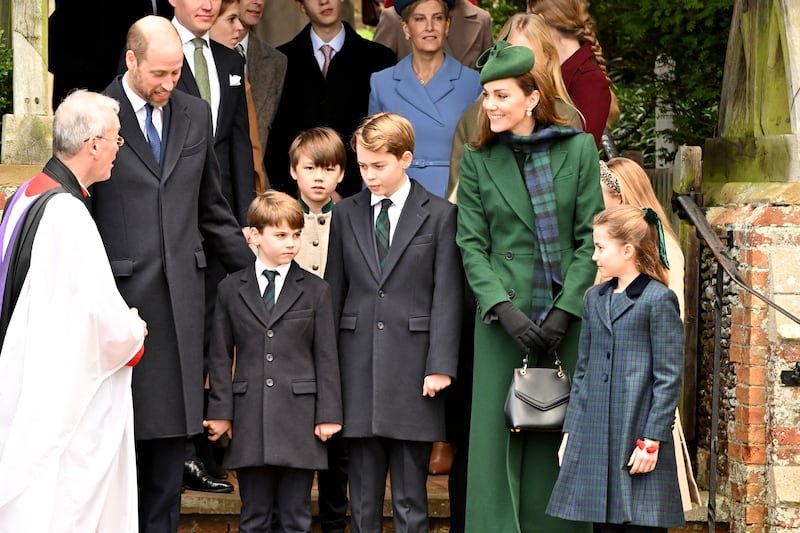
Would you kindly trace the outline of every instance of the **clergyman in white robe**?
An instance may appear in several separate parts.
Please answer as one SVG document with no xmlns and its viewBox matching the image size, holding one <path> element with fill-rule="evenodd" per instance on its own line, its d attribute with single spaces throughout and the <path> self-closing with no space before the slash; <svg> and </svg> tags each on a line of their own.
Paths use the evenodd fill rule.
<svg viewBox="0 0 800 533">
<path fill-rule="evenodd" d="M 30 266 L 11 318 L 0 353 L 0 532 L 137 532 L 138 525 L 131 383 L 132 366 L 142 354 L 144 324 L 122 299 L 116 287 L 99 233 L 88 211 L 81 201 L 67 193 L 55 195 L 46 205 L 32 245 Z M 7 254 L 7 239 L 1 245 Z"/>
</svg>

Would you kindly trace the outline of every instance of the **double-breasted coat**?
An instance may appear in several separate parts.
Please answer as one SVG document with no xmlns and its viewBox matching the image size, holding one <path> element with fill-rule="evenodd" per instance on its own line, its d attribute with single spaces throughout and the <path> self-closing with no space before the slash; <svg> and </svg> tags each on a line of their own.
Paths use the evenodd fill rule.
<svg viewBox="0 0 800 533">
<path fill-rule="evenodd" d="M 344 178 L 337 188 L 338 192 L 344 196 L 355 194 L 362 189 L 361 175 L 354 154 L 349 146 L 350 137 L 362 119 L 368 114 L 369 80 L 372 73 L 382 70 L 396 63 L 396 59 L 390 50 L 383 46 L 363 38 L 347 23 L 343 23 L 345 34 L 344 45 L 331 59 L 326 78 L 322 74 L 315 57 L 310 34 L 312 25 L 307 25 L 294 39 L 278 47 L 279 51 L 286 55 L 288 61 L 283 93 L 265 152 L 265 167 L 273 188 L 284 191 L 295 191 L 296 184 L 289 174 L 289 146 L 299 132 L 313 127 L 330 126 L 342 137 L 347 149 L 347 161 Z"/>
<path fill-rule="evenodd" d="M 411 190 L 399 217 L 384 268 L 380 268 L 376 250 L 373 212 L 369 189 L 340 202 L 334 208 L 325 278 L 331 284 L 338 334 L 344 415 L 343 436 L 348 437 L 380 437 L 416 441 L 439 441 L 445 439 L 445 393 L 423 398 L 423 381 L 427 374 L 443 374 L 456 377 L 462 304 L 463 282 L 459 252 L 455 243 L 456 207 L 427 191 L 412 180 Z"/>
<path fill-rule="evenodd" d="M 103 240 L 119 290 L 128 304 L 136 307 L 149 326 L 149 333 L 145 340 L 146 357 L 133 370 L 133 388 L 136 439 L 152 439 L 202 433 L 203 405 L 203 349 L 204 275 L 207 251 L 215 254 L 231 272 L 253 262 L 253 256 L 220 190 L 218 167 L 213 149 L 210 111 L 207 104 L 198 98 L 174 90 L 165 113 L 166 132 L 162 169 L 157 163 L 118 77 L 107 88 L 104 93 L 120 102 L 120 134 L 126 140 L 117 155 L 110 180 L 95 184 L 92 194 L 92 212 Z"/>
<path fill-rule="evenodd" d="M 563 429 L 569 436 L 560 473 L 546 512 L 571 520 L 668 528 L 683 525 L 684 521 L 672 435 L 672 428 L 681 388 L 684 344 L 684 331 L 675 293 L 659 282 L 641 274 L 622 293 L 614 294 L 616 278 L 593 288 L 586 295 L 578 361 L 573 381 L 569 407 Z M 627 464 L 639 438 L 660 441 L 657 464 L 651 473 L 629 475 Z"/>
<path fill-rule="evenodd" d="M 444 63 L 425 86 L 420 83 L 412 67 L 412 55 L 408 55 L 395 66 L 373 74 L 370 81 L 369 110 L 370 115 L 379 111 L 394 112 L 407 118 L 414 128 L 415 140 L 414 158 L 407 171 L 409 176 L 418 180 L 428 191 L 445 198 L 449 173 L 449 160 L 454 130 L 461 115 L 482 91 L 477 72 L 464 66 L 450 55 L 445 55 Z"/>
<path fill-rule="evenodd" d="M 210 389 L 207 418 L 232 420 L 232 438 L 223 463 L 226 468 L 257 467 L 266 465 L 310 469 L 327 469 L 327 447 L 314 433 L 315 425 L 322 423 L 341 423 L 341 392 L 330 287 L 322 279 L 302 269 L 293 261 L 271 314 L 267 315 L 252 264 L 244 269 L 227 277 L 219 285 L 209 348 Z M 235 375 L 230 379 L 235 347 Z"/>
<path fill-rule="evenodd" d="M 461 249 L 466 276 L 478 302 L 475 332 L 474 381 L 469 455 L 466 528 L 468 532 L 587 531 L 585 524 L 565 522 L 545 516 L 545 507 L 558 473 L 556 454 L 560 441 L 560 433 L 531 433 L 511 434 L 505 426 L 503 408 L 514 368 L 521 366 L 522 355 L 515 341 L 495 322 L 487 324 L 484 319 L 494 305 L 509 301 L 529 315 L 531 310 L 533 256 L 536 237 L 531 199 L 512 151 L 507 145 L 496 143 L 476 151 L 466 146 L 463 154 L 458 195 L 458 243 Z M 553 143 L 550 149 L 551 168 L 557 209 L 563 288 L 555 297 L 554 306 L 575 316 L 557 353 L 567 371 L 575 369 L 583 296 L 594 280 L 597 268 L 591 258 L 593 251 L 592 224 L 594 215 L 603 208 L 597 153 L 590 135 L 582 133 Z M 553 358 L 532 354 L 531 366 L 554 367 Z"/>
</svg>

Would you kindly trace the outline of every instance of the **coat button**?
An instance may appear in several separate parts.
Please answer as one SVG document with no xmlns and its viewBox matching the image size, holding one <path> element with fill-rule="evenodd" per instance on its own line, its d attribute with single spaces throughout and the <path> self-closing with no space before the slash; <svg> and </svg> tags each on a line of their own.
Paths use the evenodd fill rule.
<svg viewBox="0 0 800 533">
<path fill-rule="evenodd" d="M 270 329 L 271 330 L 267 330 L 266 334 L 268 338 L 270 338 L 274 337 L 274 331 Z"/>
<path fill-rule="evenodd" d="M 508 297 L 511 299 L 513 299 L 515 296 L 515 290 L 513 289 L 509 289 L 507 292 Z"/>
<path fill-rule="evenodd" d="M 316 247 L 317 246 L 319 246 L 319 241 L 315 239 L 315 240 L 312 241 L 312 245 Z"/>
<path fill-rule="evenodd" d="M 274 384 L 274 382 L 272 378 L 267 378 L 269 379 L 266 379 L 265 383 L 267 387 L 272 387 Z"/>
<path fill-rule="evenodd" d="M 603 382 L 607 382 L 608 380 L 608 374 L 603 374 Z"/>
<path fill-rule="evenodd" d="M 381 321 L 380 320 L 377 324 L 377 328 L 380 330 L 383 330 L 385 328 L 385 324 Z"/>
<path fill-rule="evenodd" d="M 513 252 L 509 251 L 508 250 L 505 254 L 506 261 L 507 260 L 512 260 L 514 256 Z"/>
<path fill-rule="evenodd" d="M 312 266 L 312 270 L 316 271 L 319 270 L 319 265 L 317 264 L 313 264 Z"/>
<path fill-rule="evenodd" d="M 608 360 L 609 358 L 610 360 L 611 355 L 610 352 L 607 352 L 606 356 Z"/>
<path fill-rule="evenodd" d="M 265 357 L 265 358 L 267 362 L 271 362 L 275 359 L 274 358 L 273 354 L 269 353 L 267 353 Z"/>
<path fill-rule="evenodd" d="M 385 292 L 383 290 L 379 290 L 378 295 L 381 299 L 382 298 L 385 296 Z"/>
<path fill-rule="evenodd" d="M 324 225 L 326 222 L 326 220 L 324 216 L 319 216 L 317 220 L 320 225 Z"/>
</svg>

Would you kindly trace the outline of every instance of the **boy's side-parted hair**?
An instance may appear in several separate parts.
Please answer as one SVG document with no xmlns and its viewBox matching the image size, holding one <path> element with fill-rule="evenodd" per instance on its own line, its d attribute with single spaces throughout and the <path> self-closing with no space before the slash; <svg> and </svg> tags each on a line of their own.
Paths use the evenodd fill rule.
<svg viewBox="0 0 800 533">
<path fill-rule="evenodd" d="M 257 228 L 260 233 L 266 226 L 279 226 L 285 221 L 291 229 L 302 229 L 304 225 L 304 214 L 298 201 L 285 193 L 271 189 L 261 193 L 251 202 L 247 214 L 248 226 Z"/>
<path fill-rule="evenodd" d="M 368 150 L 374 152 L 388 152 L 399 159 L 407 151 L 413 153 L 415 146 L 415 139 L 412 125 L 407 119 L 395 113 L 385 112 L 379 112 L 365 118 L 353 134 L 351 141 L 351 147 L 355 152 L 359 143 Z"/>
<path fill-rule="evenodd" d="M 659 240 L 657 226 L 645 220 L 645 214 L 642 208 L 629 205 L 620 205 L 603 210 L 594 217 L 594 226 L 604 226 L 608 233 L 609 237 L 623 243 L 632 245 L 636 251 L 636 260 L 639 271 L 652 277 L 667 286 L 669 285 L 669 272 L 662 262 L 659 253 Z"/>
<path fill-rule="evenodd" d="M 299 133 L 293 141 L 289 149 L 290 167 L 295 168 L 302 153 L 308 156 L 316 166 L 338 166 L 343 170 L 345 169 L 347 157 L 345 146 L 340 137 L 334 130 L 328 127 L 315 127 Z"/>
</svg>

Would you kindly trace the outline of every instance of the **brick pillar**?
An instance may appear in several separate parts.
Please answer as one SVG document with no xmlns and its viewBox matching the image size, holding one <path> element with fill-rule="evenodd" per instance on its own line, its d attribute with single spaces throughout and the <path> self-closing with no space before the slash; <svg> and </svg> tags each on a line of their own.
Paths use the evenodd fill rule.
<svg viewBox="0 0 800 533">
<path fill-rule="evenodd" d="M 800 326 L 772 310 L 762 300 L 736 287 L 737 296 L 732 299 L 729 357 L 736 370 L 736 384 L 731 393 L 735 398 L 734 418 L 728 425 L 728 454 L 731 513 L 731 531 L 739 533 L 783 533 L 800 529 L 800 388 L 786 387 L 780 383 L 780 371 L 792 368 L 795 361 L 800 361 Z M 800 206 L 751 205 L 732 208 L 717 207 L 709 210 L 708 221 L 719 230 L 733 230 L 734 241 L 731 255 L 739 264 L 739 274 L 747 284 L 796 315 L 800 315 Z"/>
</svg>

